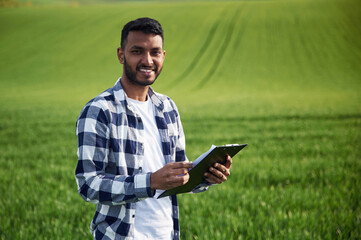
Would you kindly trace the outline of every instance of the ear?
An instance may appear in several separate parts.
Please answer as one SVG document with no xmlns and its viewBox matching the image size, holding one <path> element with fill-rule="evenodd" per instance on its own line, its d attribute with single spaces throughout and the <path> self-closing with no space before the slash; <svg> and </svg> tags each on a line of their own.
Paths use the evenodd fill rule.
<svg viewBox="0 0 361 240">
<path fill-rule="evenodd" d="M 117 50 L 117 55 L 120 63 L 123 64 L 124 64 L 124 52 L 122 48 L 120 47 L 118 47 Z"/>
</svg>

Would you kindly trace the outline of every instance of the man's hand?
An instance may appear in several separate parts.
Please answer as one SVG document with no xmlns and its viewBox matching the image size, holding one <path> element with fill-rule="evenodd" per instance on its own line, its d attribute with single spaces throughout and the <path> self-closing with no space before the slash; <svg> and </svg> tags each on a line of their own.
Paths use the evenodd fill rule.
<svg viewBox="0 0 361 240">
<path fill-rule="evenodd" d="M 155 172 L 151 174 L 150 179 L 151 189 L 153 190 L 157 189 L 166 190 L 171 189 L 175 187 L 183 185 L 188 182 L 189 178 L 189 173 L 188 175 L 189 169 L 193 168 L 193 164 L 189 162 L 172 162 L 174 163 L 169 163 L 167 164 L 162 168 Z"/>
<path fill-rule="evenodd" d="M 211 166 L 209 169 L 209 172 L 205 172 L 204 176 L 205 176 L 206 181 L 212 184 L 219 184 L 225 181 L 227 181 L 227 178 L 230 174 L 230 170 L 232 163 L 232 159 L 228 154 L 226 158 L 226 163 L 222 164 L 218 163 L 215 163 L 212 168 Z"/>
</svg>

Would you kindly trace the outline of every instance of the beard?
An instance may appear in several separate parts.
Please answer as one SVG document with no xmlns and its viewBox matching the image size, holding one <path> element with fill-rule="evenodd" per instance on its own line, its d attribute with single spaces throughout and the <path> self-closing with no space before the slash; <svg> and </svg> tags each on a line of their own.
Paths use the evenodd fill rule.
<svg viewBox="0 0 361 240">
<path fill-rule="evenodd" d="M 158 71 L 158 67 L 156 66 L 153 67 L 153 71 L 155 72 L 155 76 L 154 79 L 150 79 L 142 80 L 137 79 L 136 75 L 140 68 L 144 67 L 145 68 L 150 68 L 148 67 L 143 65 L 139 65 L 136 67 L 136 71 L 133 71 L 129 65 L 128 65 L 125 56 L 124 58 L 124 71 L 125 75 L 130 83 L 137 85 L 144 86 L 149 86 L 153 84 L 161 72 L 162 68 L 161 67 Z"/>
</svg>

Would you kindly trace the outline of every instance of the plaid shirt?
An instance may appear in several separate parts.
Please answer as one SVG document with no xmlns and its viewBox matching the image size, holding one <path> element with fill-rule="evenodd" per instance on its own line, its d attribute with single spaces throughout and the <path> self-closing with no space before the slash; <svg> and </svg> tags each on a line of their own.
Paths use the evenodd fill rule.
<svg viewBox="0 0 361 240">
<path fill-rule="evenodd" d="M 79 193 L 87 202 L 97 203 L 97 209 L 90 227 L 95 239 L 133 239 L 136 202 L 155 195 L 150 186 L 150 173 L 144 173 L 142 169 L 144 158 L 143 134 L 144 130 L 142 120 L 128 101 L 119 79 L 115 85 L 88 102 L 82 110 L 76 124 L 76 132 L 78 139 L 78 162 L 75 174 Z M 188 161 L 185 154 L 185 140 L 183 130 L 176 105 L 169 97 L 156 93 L 149 87 L 148 95 L 155 107 L 155 118 L 162 144 L 162 150 L 166 163 L 182 161 Z M 173 209 L 173 219 L 174 239 L 179 239 L 179 219 L 177 198 L 174 194 L 171 198 Z M 208 184 L 202 184 L 192 192 L 199 192 L 204 191 L 208 188 Z"/>
</svg>

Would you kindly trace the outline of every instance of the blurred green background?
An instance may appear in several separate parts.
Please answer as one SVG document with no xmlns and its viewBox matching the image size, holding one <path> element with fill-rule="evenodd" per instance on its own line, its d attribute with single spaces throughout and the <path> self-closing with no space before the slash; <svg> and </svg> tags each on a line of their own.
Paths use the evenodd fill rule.
<svg viewBox="0 0 361 240">
<path fill-rule="evenodd" d="M 360 205 L 361 173 L 361 40 L 361 2 L 357 0 L 343 0 L 195 1 L 50 1 L 0 0 L 0 21 L 0 239 L 91 239 L 89 225 L 95 210 L 95 205 L 84 202 L 78 194 L 74 174 L 77 162 L 76 149 L 75 121 L 86 102 L 115 83 L 123 70 L 116 57 L 116 49 L 119 45 L 121 29 L 125 23 L 136 18 L 146 16 L 158 19 L 164 27 L 166 56 L 164 70 L 152 88 L 173 98 L 179 107 L 187 142 L 187 155 L 191 161 L 209 148 L 211 144 L 248 143 L 248 147 L 235 157 L 229 181 L 201 194 L 184 194 L 179 196 L 182 239 L 361 239 L 361 209 Z"/>
</svg>

